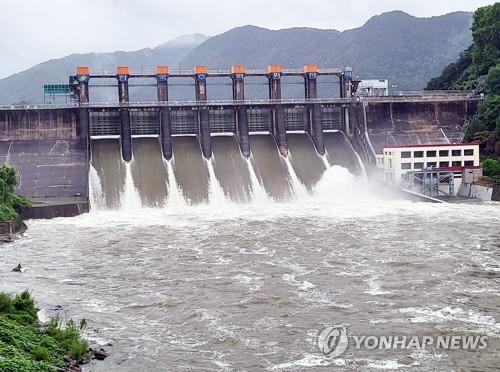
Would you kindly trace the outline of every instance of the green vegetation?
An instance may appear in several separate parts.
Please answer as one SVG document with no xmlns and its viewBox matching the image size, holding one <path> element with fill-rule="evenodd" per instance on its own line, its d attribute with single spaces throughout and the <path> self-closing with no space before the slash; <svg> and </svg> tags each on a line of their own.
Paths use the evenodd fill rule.
<svg viewBox="0 0 500 372">
<path fill-rule="evenodd" d="M 472 46 L 461 53 L 457 61 L 446 66 L 440 76 L 432 79 L 428 82 L 426 89 L 429 90 L 471 90 L 477 87 L 477 82 L 469 76 L 470 72 L 469 68 L 472 63 Z"/>
<path fill-rule="evenodd" d="M 496 159 L 492 158 L 488 158 L 482 162 L 483 172 L 484 176 L 489 177 L 491 180 L 496 181 L 500 181 L 500 158 Z"/>
<path fill-rule="evenodd" d="M 481 144 L 481 153 L 486 156 L 500 156 L 500 2 L 493 5 L 487 6 L 478 9 L 475 13 L 472 27 L 473 45 L 461 54 L 458 61 L 446 67 L 441 75 L 429 81 L 426 89 L 453 89 L 468 90 L 475 89 L 487 96 L 478 108 L 476 115 L 466 127 L 465 136 L 466 141 L 478 140 Z"/>
<path fill-rule="evenodd" d="M 30 206 L 31 202 L 27 199 L 14 193 L 14 189 L 17 184 L 16 174 L 15 169 L 4 164 L 0 166 L 0 221 L 14 220 L 18 220 L 19 216 L 16 210 L 21 207 Z"/>
<path fill-rule="evenodd" d="M 0 372 L 37 371 L 54 371 L 64 366 L 65 362 L 64 357 L 68 356 L 74 360 L 82 360 L 88 357 L 88 345 L 81 335 L 87 325 L 84 320 L 77 326 L 72 320 L 63 325 L 59 317 L 54 317 L 45 327 L 39 324 L 34 301 L 28 291 L 12 296 L 0 291 Z"/>
</svg>

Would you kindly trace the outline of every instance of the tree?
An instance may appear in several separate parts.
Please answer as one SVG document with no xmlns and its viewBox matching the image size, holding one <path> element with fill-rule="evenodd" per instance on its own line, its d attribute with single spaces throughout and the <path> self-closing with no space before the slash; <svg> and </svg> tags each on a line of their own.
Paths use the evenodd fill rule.
<svg viewBox="0 0 500 372">
<path fill-rule="evenodd" d="M 494 5 L 486 6 L 478 9 L 475 13 L 472 28 L 473 41 L 474 41 L 472 53 L 473 60 L 476 70 L 477 76 L 485 75 L 491 67 L 496 65 L 500 60 L 500 3 L 495 3 Z"/>
<path fill-rule="evenodd" d="M 495 131 L 497 124 L 498 119 L 500 116 L 500 95 L 488 95 L 479 107 L 477 112 L 475 116 L 472 121 L 472 125 L 479 130 Z"/>
<path fill-rule="evenodd" d="M 487 92 L 491 94 L 500 95 L 500 63 L 497 64 L 497 65 L 491 68 L 490 67 L 486 81 L 486 86 Z"/>
<path fill-rule="evenodd" d="M 454 89 L 454 85 L 464 76 L 467 70 L 472 64 L 472 46 L 471 46 L 460 54 L 458 61 L 450 64 L 446 66 L 440 76 L 437 77 L 430 80 L 427 85 L 426 90 L 447 90 Z"/>
<path fill-rule="evenodd" d="M 498 117 L 496 121 L 496 134 L 498 139 L 500 140 L 500 117 Z"/>
<path fill-rule="evenodd" d="M 489 158 L 491 159 L 486 159 L 482 164 L 483 172 L 485 176 L 492 177 L 499 176 L 500 174 L 500 161 L 493 159 Z"/>
<path fill-rule="evenodd" d="M 20 218 L 15 210 L 21 207 L 31 206 L 31 202 L 27 199 L 14 193 L 15 186 L 17 185 L 16 170 L 4 164 L 0 166 L 0 221 L 3 221 Z"/>
<path fill-rule="evenodd" d="M 461 54 L 457 62 L 446 67 L 441 75 L 429 81 L 427 89 L 466 89 L 477 88 L 486 94 L 486 98 L 479 106 L 475 116 L 467 127 L 464 140 L 469 141 L 475 139 L 479 139 L 481 143 L 481 151 L 483 155 L 500 154 L 500 2 L 493 5 L 487 6 L 478 9 L 475 13 L 472 27 L 473 45 Z"/>
</svg>

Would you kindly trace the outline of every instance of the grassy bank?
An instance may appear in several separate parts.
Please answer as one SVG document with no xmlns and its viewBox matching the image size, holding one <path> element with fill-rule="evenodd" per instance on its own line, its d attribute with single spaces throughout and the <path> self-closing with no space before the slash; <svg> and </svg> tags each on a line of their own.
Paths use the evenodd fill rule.
<svg viewBox="0 0 500 372">
<path fill-rule="evenodd" d="M 52 318 L 47 325 L 41 325 L 38 320 L 34 301 L 29 292 L 25 291 L 14 296 L 0 292 L 0 372 L 37 371 L 54 371 L 65 366 L 68 359 L 80 361 L 88 358 L 88 342 L 82 338 L 82 332 L 87 324 L 83 321 L 78 325 L 71 320 L 64 325 L 58 317 Z"/>
</svg>

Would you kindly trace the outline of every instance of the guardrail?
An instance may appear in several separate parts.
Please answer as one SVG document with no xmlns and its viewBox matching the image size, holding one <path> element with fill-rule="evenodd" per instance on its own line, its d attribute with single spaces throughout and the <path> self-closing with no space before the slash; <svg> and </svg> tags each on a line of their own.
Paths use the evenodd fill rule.
<svg viewBox="0 0 500 372">
<path fill-rule="evenodd" d="M 93 102 L 82 104 L 75 103 L 61 104 L 47 104 L 25 105 L 8 105 L 0 106 L 0 110 L 18 110 L 41 109 L 81 108 L 86 108 L 129 107 L 167 107 L 190 106 L 227 106 L 250 105 L 265 105 L 288 104 L 310 104 L 314 103 L 323 104 L 344 104 L 360 102 L 357 98 L 321 98 L 317 99 L 288 99 L 274 100 L 266 99 L 244 100 L 221 100 L 199 101 L 169 101 L 163 102 L 153 101 L 120 103 L 118 102 Z"/>
<path fill-rule="evenodd" d="M 92 102 L 84 104 L 75 103 L 53 104 L 0 105 L 0 110 L 25 110 L 48 109 L 77 108 L 80 107 L 98 108 L 115 107 L 145 107 L 143 106 L 156 107 L 201 106 L 226 106 L 249 105 L 265 105 L 288 104 L 308 104 L 312 103 L 325 104 L 345 104 L 361 102 L 399 102 L 403 101 L 411 102 L 420 101 L 424 102 L 431 101 L 444 101 L 480 99 L 479 95 L 472 97 L 462 92 L 458 93 L 438 94 L 431 94 L 431 93 L 416 95 L 407 94 L 409 95 L 368 97 L 356 96 L 352 98 L 336 98 L 298 99 L 283 99 L 279 100 L 261 99 L 239 100 L 220 100 L 198 101 L 171 101 L 161 102 L 155 101 L 122 103 L 116 102 Z"/>
<path fill-rule="evenodd" d="M 423 95 L 399 95 L 360 97 L 361 99 L 370 102 L 420 102 L 443 101 L 453 101 L 476 100 L 481 100 L 481 97 L 476 95 L 472 96 L 465 94 L 427 94 Z"/>
</svg>

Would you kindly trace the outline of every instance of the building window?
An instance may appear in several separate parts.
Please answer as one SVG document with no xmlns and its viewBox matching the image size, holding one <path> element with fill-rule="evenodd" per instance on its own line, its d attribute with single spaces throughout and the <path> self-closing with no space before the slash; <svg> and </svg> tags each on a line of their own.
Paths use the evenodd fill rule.
<svg viewBox="0 0 500 372">
<path fill-rule="evenodd" d="M 472 149 L 465 149 L 464 152 L 464 156 L 473 156 L 474 154 L 474 150 Z"/>
<path fill-rule="evenodd" d="M 449 167 L 449 162 L 447 161 L 443 162 L 440 162 L 439 165 L 440 168 L 444 168 Z"/>
<path fill-rule="evenodd" d="M 392 168 L 392 159 L 389 159 L 389 168 Z"/>
<path fill-rule="evenodd" d="M 437 163 L 435 162 L 427 162 L 427 167 L 436 167 Z"/>
<path fill-rule="evenodd" d="M 424 152 L 422 151 L 415 151 L 414 153 L 414 157 L 417 158 L 423 158 L 424 156 Z"/>
<path fill-rule="evenodd" d="M 401 163 L 401 169 L 405 170 L 410 169 L 411 169 L 411 163 Z"/>
<path fill-rule="evenodd" d="M 404 151 L 402 152 L 401 153 L 401 158 L 411 158 L 411 151 Z"/>
<path fill-rule="evenodd" d="M 436 157 L 436 151 L 432 150 L 434 151 L 427 151 L 426 156 L 429 157 Z"/>
<path fill-rule="evenodd" d="M 462 166 L 462 162 L 460 161 L 453 161 L 452 164 L 453 167 L 460 167 Z"/>
<path fill-rule="evenodd" d="M 416 162 L 418 163 L 414 163 L 414 169 L 424 169 L 424 163 L 422 162 Z"/>
<path fill-rule="evenodd" d="M 439 150 L 439 156 L 442 157 L 448 157 L 449 155 L 449 150 Z"/>
<path fill-rule="evenodd" d="M 452 156 L 461 156 L 462 154 L 462 150 L 452 150 Z"/>
<path fill-rule="evenodd" d="M 474 166 L 474 161 L 470 160 L 468 160 L 464 162 L 464 166 Z"/>
</svg>

